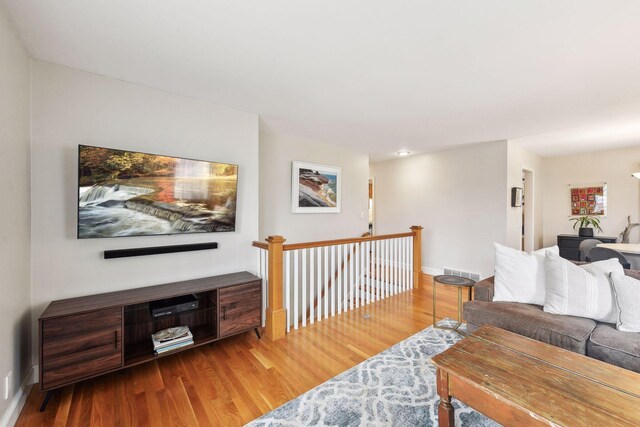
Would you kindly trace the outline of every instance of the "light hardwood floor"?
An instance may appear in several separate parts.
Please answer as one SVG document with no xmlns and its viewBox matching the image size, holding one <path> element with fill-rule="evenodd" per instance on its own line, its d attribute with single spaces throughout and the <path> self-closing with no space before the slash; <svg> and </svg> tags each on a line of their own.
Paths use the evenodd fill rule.
<svg viewBox="0 0 640 427">
<path fill-rule="evenodd" d="M 121 373 L 110 374 L 63 388 L 55 392 L 45 412 L 38 412 L 43 395 L 34 385 L 16 426 L 76 426 L 80 425 L 139 426 L 179 425 L 188 426 L 230 426 L 241 425 L 254 419 L 430 325 L 432 321 L 432 279 L 424 275 L 425 286 L 323 321 L 291 333 L 279 341 L 260 340 L 251 332 L 131 368 Z M 457 317 L 457 296 L 455 288 L 438 286 L 438 317 Z"/>
</svg>

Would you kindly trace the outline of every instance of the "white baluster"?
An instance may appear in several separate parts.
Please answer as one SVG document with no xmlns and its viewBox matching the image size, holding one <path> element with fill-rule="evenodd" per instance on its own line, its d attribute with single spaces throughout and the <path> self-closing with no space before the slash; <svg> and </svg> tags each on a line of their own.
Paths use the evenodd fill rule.
<svg viewBox="0 0 640 427">
<path fill-rule="evenodd" d="M 389 296 L 393 295 L 393 240 L 389 240 L 388 243 L 388 278 L 388 290 Z"/>
<path fill-rule="evenodd" d="M 374 277 L 375 272 L 374 269 L 375 244 L 375 242 L 369 242 L 368 254 L 369 258 L 368 264 L 366 272 L 369 278 L 369 287 L 368 292 L 366 297 L 367 299 L 367 304 L 371 303 L 373 299 Z"/>
<path fill-rule="evenodd" d="M 328 287 L 330 278 L 329 273 L 329 261 L 328 254 L 329 256 L 328 246 L 324 246 L 324 294 L 323 298 L 324 306 L 324 317 L 326 320 L 329 316 L 328 315 L 329 291 Z"/>
<path fill-rule="evenodd" d="M 314 314 L 315 306 L 314 302 L 315 292 L 315 248 L 310 248 L 309 263 L 310 274 L 309 278 L 310 282 L 309 287 L 309 319 L 311 324 L 315 323 L 315 318 Z"/>
<path fill-rule="evenodd" d="M 367 300 L 367 304 L 371 304 L 371 291 L 372 285 L 371 280 L 372 276 L 371 272 L 372 268 L 371 267 L 372 263 L 373 251 L 373 246 L 371 242 L 367 242 L 367 291 L 366 296 Z"/>
<path fill-rule="evenodd" d="M 307 322 L 307 306 L 308 308 L 306 294 L 307 294 L 306 290 L 307 286 L 307 249 L 302 249 L 302 285 L 301 289 L 302 293 L 301 309 L 302 317 L 301 316 L 302 322 L 302 326 L 305 327 Z"/>
<path fill-rule="evenodd" d="M 361 262 L 360 249 L 361 243 L 355 243 L 355 245 L 349 245 L 349 254 L 351 258 L 350 266 L 355 269 L 355 283 L 350 284 L 350 309 L 356 308 L 360 306 L 360 292 L 361 282 L 360 278 L 361 272 L 360 264 Z"/>
<path fill-rule="evenodd" d="M 392 294 L 394 295 L 398 293 L 398 252 L 397 239 L 392 239 L 392 268 L 393 266 L 392 273 Z"/>
<path fill-rule="evenodd" d="M 343 302 L 345 298 L 345 291 L 342 280 L 344 270 L 346 269 L 345 261 L 342 256 L 343 252 L 342 245 L 336 246 L 337 258 L 337 264 L 339 269 L 336 280 L 338 285 L 336 298 L 337 310 L 338 314 L 342 313 L 344 307 Z"/>
<path fill-rule="evenodd" d="M 293 287 L 294 285 L 293 293 L 294 311 L 293 315 L 294 325 L 294 329 L 298 330 L 299 316 L 299 278 L 298 273 L 299 273 L 298 269 L 299 265 L 299 250 L 294 250 L 294 268 L 293 275 L 294 282 Z"/>
<path fill-rule="evenodd" d="M 410 288 L 413 289 L 414 287 L 413 270 L 414 272 L 413 257 L 413 240 L 412 238 L 408 238 L 409 254 L 409 266 L 410 284 Z M 418 270 L 422 270 L 419 267 Z"/>
<path fill-rule="evenodd" d="M 405 274 L 404 263 L 405 259 L 404 254 L 404 242 L 403 238 L 399 238 L 400 252 L 400 273 L 401 277 L 400 282 L 400 292 L 404 292 L 405 288 L 404 289 L 405 283 Z"/>
<path fill-rule="evenodd" d="M 371 241 L 371 259 L 370 263 L 371 267 L 370 270 L 371 278 L 370 301 L 371 303 L 376 301 L 377 289 L 377 275 L 378 273 L 377 268 L 378 250 L 377 245 L 377 241 Z"/>
<path fill-rule="evenodd" d="M 323 290 L 322 281 L 322 259 L 321 255 L 322 253 L 322 249 L 320 246 L 317 250 L 317 288 L 316 292 L 317 298 L 316 297 L 317 305 L 316 303 L 317 309 L 316 311 L 317 315 L 317 320 L 320 321 L 322 317 L 322 309 L 323 305 L 322 301 L 323 299 L 323 295 L 322 288 Z"/>
<path fill-rule="evenodd" d="M 405 290 L 409 290 L 410 288 L 410 281 L 409 260 L 409 238 L 405 238 L 405 271 L 406 279 Z"/>
<path fill-rule="evenodd" d="M 362 241 L 360 251 L 360 269 L 359 274 L 361 284 L 358 288 L 359 293 L 360 305 L 362 308 L 366 303 L 367 277 L 366 265 L 367 259 L 367 251 L 366 249 L 367 243 Z"/>
<path fill-rule="evenodd" d="M 392 241 L 391 240 L 387 240 L 387 295 L 389 298 L 392 294 L 392 290 L 391 288 L 393 281 L 393 277 L 391 277 L 391 272 L 393 271 L 391 268 L 391 258 L 393 257 L 393 253 L 391 251 L 391 245 Z"/>
<path fill-rule="evenodd" d="M 341 293 L 342 303 L 342 311 L 346 312 L 348 309 L 348 298 L 350 297 L 349 293 L 347 276 L 348 272 L 348 266 L 347 245 L 342 245 L 338 248 L 340 248 L 341 256 L 341 264 L 343 267 L 340 279 L 345 278 L 341 281 L 342 295 Z"/>
<path fill-rule="evenodd" d="M 384 261 L 384 278 L 385 288 L 384 290 L 386 299 L 390 296 L 389 269 L 389 254 L 390 242 L 387 238 L 384 242 L 384 252 L 385 256 Z"/>
<path fill-rule="evenodd" d="M 291 306 L 290 301 L 291 297 L 290 292 L 290 274 L 291 276 L 290 267 L 290 250 L 285 253 L 285 268 L 284 272 L 285 278 L 285 288 L 284 290 L 286 318 L 286 332 L 288 333 L 290 332 L 291 316 Z"/>
<path fill-rule="evenodd" d="M 336 308 L 336 291 L 338 291 L 338 299 L 339 297 L 339 290 L 337 287 L 336 279 L 337 273 L 340 274 L 336 270 L 336 261 L 335 246 L 331 246 L 330 254 L 331 260 L 331 278 L 330 276 L 331 284 L 331 316 L 335 316 Z M 338 262 L 338 268 L 340 268 L 340 264 Z"/>
<path fill-rule="evenodd" d="M 383 257 L 382 246 L 382 241 L 378 240 L 376 243 L 376 258 L 377 272 L 376 300 L 379 300 L 383 298 L 382 291 L 382 284 L 383 286 L 382 278 L 383 280 L 382 271 L 382 261 Z"/>
<path fill-rule="evenodd" d="M 350 259 L 349 264 L 349 284 L 351 303 L 351 309 L 353 309 L 354 300 L 354 258 L 353 255 Z M 349 244 L 348 248 L 349 254 L 353 253 L 353 244 Z"/>
</svg>

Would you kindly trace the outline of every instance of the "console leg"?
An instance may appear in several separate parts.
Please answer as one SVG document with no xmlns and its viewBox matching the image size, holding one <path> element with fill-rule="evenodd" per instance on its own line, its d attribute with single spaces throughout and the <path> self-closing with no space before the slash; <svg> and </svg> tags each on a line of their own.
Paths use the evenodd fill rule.
<svg viewBox="0 0 640 427">
<path fill-rule="evenodd" d="M 254 328 L 255 333 L 258 339 L 261 339 L 261 336 L 258 328 Z"/>
<path fill-rule="evenodd" d="M 40 407 L 40 412 L 42 412 L 45 410 L 52 395 L 53 391 L 49 390 L 51 391 L 47 391 L 44 399 Z"/>
</svg>

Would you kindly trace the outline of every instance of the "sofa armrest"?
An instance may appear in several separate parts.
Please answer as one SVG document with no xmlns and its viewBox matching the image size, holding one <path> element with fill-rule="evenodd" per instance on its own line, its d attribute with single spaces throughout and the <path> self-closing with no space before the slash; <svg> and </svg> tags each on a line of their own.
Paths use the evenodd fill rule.
<svg viewBox="0 0 640 427">
<path fill-rule="evenodd" d="M 493 301 L 494 293 L 494 277 L 491 277 L 478 282 L 474 286 L 474 301 L 485 301 L 489 302 Z"/>
</svg>

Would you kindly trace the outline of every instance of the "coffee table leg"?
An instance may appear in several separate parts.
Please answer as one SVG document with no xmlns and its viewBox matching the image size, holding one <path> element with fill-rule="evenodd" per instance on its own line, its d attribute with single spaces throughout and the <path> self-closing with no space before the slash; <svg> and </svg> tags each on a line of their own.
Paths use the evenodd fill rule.
<svg viewBox="0 0 640 427">
<path fill-rule="evenodd" d="M 433 310 L 432 312 L 433 326 L 436 327 L 436 283 L 437 282 L 433 281 L 433 289 L 432 300 Z"/>
<path fill-rule="evenodd" d="M 454 409 L 451 404 L 448 386 L 448 373 L 438 368 L 436 369 L 437 384 L 437 389 L 440 399 L 438 407 L 438 421 L 440 427 L 454 427 Z"/>
<path fill-rule="evenodd" d="M 458 323 L 461 323 L 462 321 L 462 288 L 458 286 Z"/>
</svg>

